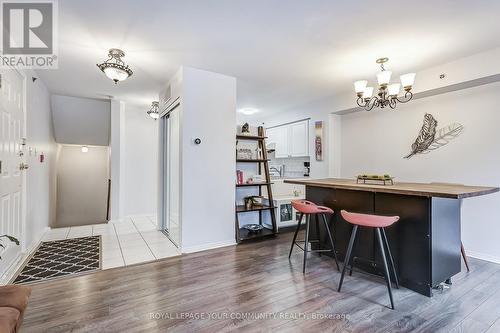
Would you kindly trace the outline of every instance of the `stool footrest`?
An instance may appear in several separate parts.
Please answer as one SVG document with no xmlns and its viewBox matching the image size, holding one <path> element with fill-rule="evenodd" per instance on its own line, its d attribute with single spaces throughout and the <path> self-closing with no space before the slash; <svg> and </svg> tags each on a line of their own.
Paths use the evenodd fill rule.
<svg viewBox="0 0 500 333">
<path fill-rule="evenodd" d="M 334 250 L 330 249 L 320 249 L 314 250 L 308 249 L 307 252 L 315 253 L 316 252 L 331 252 Z M 294 244 L 298 247 L 303 251 L 305 251 L 301 244 L 296 244 L 298 243 Z"/>
<path fill-rule="evenodd" d="M 307 242 L 312 243 L 317 243 L 321 241 L 319 240 L 310 240 Z M 297 240 L 296 239 L 295 244 L 299 243 L 303 243 L 306 241 L 304 240 Z"/>
</svg>

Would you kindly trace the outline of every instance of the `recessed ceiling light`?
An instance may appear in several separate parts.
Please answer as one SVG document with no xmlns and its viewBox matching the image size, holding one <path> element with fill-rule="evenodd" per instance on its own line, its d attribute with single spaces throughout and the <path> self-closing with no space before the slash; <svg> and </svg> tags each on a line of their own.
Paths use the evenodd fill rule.
<svg viewBox="0 0 500 333">
<path fill-rule="evenodd" d="M 259 110 L 252 108 L 241 108 L 243 109 L 239 109 L 238 112 L 243 114 L 246 115 L 252 115 L 259 112 Z"/>
<path fill-rule="evenodd" d="M 115 85 L 118 81 L 122 81 L 133 75 L 133 71 L 120 59 L 126 55 L 122 50 L 113 48 L 109 50 L 108 59 L 102 63 L 97 65 L 102 72 L 109 78 L 115 82 Z"/>
<path fill-rule="evenodd" d="M 89 150 L 90 149 L 86 146 L 82 146 L 81 150 L 83 153 L 87 153 Z"/>
</svg>

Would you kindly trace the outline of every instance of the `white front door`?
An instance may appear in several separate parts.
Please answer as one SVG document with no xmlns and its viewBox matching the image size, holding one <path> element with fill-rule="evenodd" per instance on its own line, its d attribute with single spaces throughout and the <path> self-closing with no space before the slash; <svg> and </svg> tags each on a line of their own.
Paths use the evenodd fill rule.
<svg viewBox="0 0 500 333">
<path fill-rule="evenodd" d="M 11 70 L 0 69 L 0 235 L 8 234 L 15 237 L 22 242 L 23 228 L 23 172 L 19 167 L 23 161 L 22 152 L 22 142 L 24 134 L 24 79 L 17 71 Z M 17 246 L 7 240 L 2 239 L 5 248 L 0 248 L 2 260 L 0 262 L 0 276 L 4 272 L 6 267 L 20 254 L 24 244 Z"/>
</svg>

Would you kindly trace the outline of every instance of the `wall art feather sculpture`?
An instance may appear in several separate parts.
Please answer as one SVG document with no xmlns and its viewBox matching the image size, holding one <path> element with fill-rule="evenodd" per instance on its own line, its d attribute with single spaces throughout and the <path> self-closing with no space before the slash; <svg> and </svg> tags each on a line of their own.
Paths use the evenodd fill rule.
<svg viewBox="0 0 500 333">
<path fill-rule="evenodd" d="M 405 156 L 405 158 L 410 158 L 417 154 L 425 154 L 437 149 L 447 144 L 452 140 L 459 136 L 465 127 L 458 123 L 454 123 L 441 129 L 437 129 L 437 120 L 430 114 L 426 113 L 424 117 L 424 121 L 417 138 L 411 147 L 412 151 L 409 155 Z"/>
</svg>

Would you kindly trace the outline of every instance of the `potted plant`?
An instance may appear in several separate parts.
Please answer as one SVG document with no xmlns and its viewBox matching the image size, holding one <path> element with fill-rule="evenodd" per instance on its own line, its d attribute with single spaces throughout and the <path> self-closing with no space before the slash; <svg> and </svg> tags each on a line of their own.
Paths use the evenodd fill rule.
<svg viewBox="0 0 500 333">
<path fill-rule="evenodd" d="M 19 245 L 19 240 L 16 238 L 12 236 L 8 235 L 4 234 L 6 235 L 0 235 L 0 246 L 1 248 L 5 248 L 6 247 L 3 242 L 3 239 L 7 239 L 12 242 L 16 244 L 17 245 Z M 1 257 L 0 255 L 0 259 L 2 259 Z"/>
</svg>

